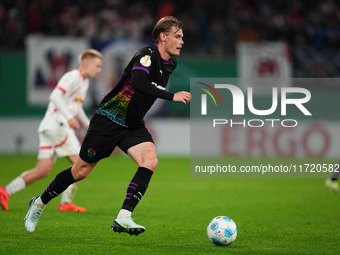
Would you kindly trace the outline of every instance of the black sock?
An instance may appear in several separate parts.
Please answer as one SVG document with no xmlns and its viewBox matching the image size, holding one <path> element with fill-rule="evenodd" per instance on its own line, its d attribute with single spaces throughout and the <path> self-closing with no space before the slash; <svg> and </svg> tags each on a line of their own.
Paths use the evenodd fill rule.
<svg viewBox="0 0 340 255">
<path fill-rule="evenodd" d="M 331 178 L 332 181 L 335 181 L 339 179 L 340 173 L 340 168 L 339 166 L 334 172 Z M 337 164 L 340 166 L 340 162 Z"/>
<path fill-rule="evenodd" d="M 44 204 L 46 204 L 52 199 L 60 194 L 67 189 L 67 187 L 75 182 L 71 172 L 71 167 L 59 173 L 55 178 L 49 185 L 42 195 L 41 194 L 41 199 Z"/>
<path fill-rule="evenodd" d="M 125 209 L 132 212 L 142 198 L 148 186 L 150 180 L 152 176 L 153 172 L 149 169 L 143 167 L 139 167 L 135 175 L 131 181 L 128 187 L 126 197 L 123 204 L 122 209 Z"/>
</svg>

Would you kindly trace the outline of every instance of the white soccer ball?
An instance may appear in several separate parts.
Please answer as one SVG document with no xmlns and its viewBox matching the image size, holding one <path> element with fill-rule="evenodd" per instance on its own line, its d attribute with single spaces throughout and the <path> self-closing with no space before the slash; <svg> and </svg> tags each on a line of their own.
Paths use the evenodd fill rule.
<svg viewBox="0 0 340 255">
<path fill-rule="evenodd" d="M 224 216 L 218 216 L 211 220 L 207 228 L 207 234 L 210 241 L 216 245 L 226 246 L 232 244 L 235 240 L 237 236 L 237 227 L 234 221 L 228 217 Z"/>
</svg>

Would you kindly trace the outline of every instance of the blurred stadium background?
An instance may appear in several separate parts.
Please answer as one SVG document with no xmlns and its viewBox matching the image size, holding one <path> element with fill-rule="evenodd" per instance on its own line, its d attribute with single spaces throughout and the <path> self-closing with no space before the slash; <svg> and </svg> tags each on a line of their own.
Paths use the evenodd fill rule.
<svg viewBox="0 0 340 255">
<path fill-rule="evenodd" d="M 64 72 L 77 66 L 77 57 L 80 51 L 88 47 L 96 48 L 105 55 L 102 74 L 94 80 L 88 95 L 86 107 L 88 115 L 92 115 L 103 94 L 114 87 L 127 62 L 138 47 L 146 43 L 150 43 L 150 33 L 155 22 L 161 17 L 167 15 L 174 15 L 181 19 L 184 24 L 185 43 L 182 55 L 178 60 L 178 68 L 170 79 L 170 91 L 189 90 L 191 77 L 235 77 L 246 78 L 250 75 L 261 77 L 272 78 L 276 81 L 288 82 L 290 78 L 334 78 L 339 76 L 340 68 L 340 55 L 338 50 L 340 43 L 340 6 L 338 1 L 329 0 L 325 1 L 256 1 L 246 0 L 236 1 L 208 0 L 188 1 L 138 1 L 108 0 L 102 1 L 0 0 L 0 152 L 11 153 L 36 152 L 38 144 L 36 129 L 44 113 L 50 91 Z M 251 150 L 235 152 L 238 154 L 259 154 L 263 156 L 271 154 L 282 156 L 299 156 L 337 157 L 339 149 L 336 144 L 339 127 L 339 116 L 335 112 L 339 105 L 336 94 L 340 91 L 340 87 L 335 83 L 321 83 L 315 82 L 308 87 L 312 92 L 312 99 L 309 106 L 313 114 L 308 123 L 302 126 L 298 136 L 306 139 L 299 139 L 294 132 L 284 132 L 274 129 L 279 133 L 278 142 L 273 140 L 277 135 L 261 134 L 261 138 L 266 144 L 256 142 L 258 134 L 251 134 L 245 129 L 253 146 Z M 158 100 L 157 104 L 147 118 L 150 129 L 154 135 L 159 153 L 165 155 L 189 155 L 189 107 Z M 256 96 L 262 102 L 270 102 L 271 95 L 261 90 Z M 179 135 L 178 139 L 165 135 L 170 131 Z M 225 143 L 220 154 L 228 154 Z"/>
<path fill-rule="evenodd" d="M 318 1 L 314 0 L 189 0 L 185 1 L 83 0 L 0 0 L 0 163 L 0 185 L 5 185 L 24 170 L 34 165 L 38 148 L 37 128 L 45 112 L 49 94 L 61 75 L 68 70 L 77 67 L 77 56 L 84 48 L 91 47 L 104 53 L 103 71 L 100 76 L 92 80 L 86 103 L 86 114 L 92 115 L 103 93 L 114 87 L 131 55 L 142 45 L 150 42 L 151 29 L 159 17 L 173 14 L 183 21 L 185 42 L 176 70 L 170 80 L 169 91 L 190 90 L 190 78 L 239 78 L 244 89 L 249 78 L 255 77 L 272 81 L 264 87 L 256 83 L 252 84 L 256 92 L 253 100 L 258 108 L 268 109 L 272 103 L 270 91 L 273 86 L 303 86 L 312 92 L 312 98 L 306 107 L 314 114 L 307 118 L 297 111 L 290 117 L 300 121 L 297 129 L 267 128 L 221 129 L 213 135 L 217 144 L 215 153 L 235 165 L 271 163 L 276 164 L 287 164 L 291 162 L 337 162 L 340 157 L 340 107 L 338 78 L 340 74 L 340 2 L 333 0 Z M 59 170 L 66 168 L 68 162 L 64 159 L 58 160 L 51 175 L 19 193 L 10 202 L 10 212 L 0 211 L 0 254 L 46 254 L 46 250 L 55 254 L 92 254 L 214 254 L 219 253 L 248 254 L 339 254 L 340 221 L 336 216 L 339 212 L 339 197 L 332 194 L 324 187 L 324 179 L 262 178 L 255 179 L 190 178 L 190 107 L 159 100 L 147 117 L 147 124 L 155 140 L 160 160 L 159 168 L 145 200 L 138 208 L 134 217 L 148 228 L 148 232 L 137 238 L 113 234 L 109 226 L 125 195 L 126 183 L 131 177 L 135 168 L 134 162 L 124 156 L 116 155 L 100 162 L 101 171 L 93 171 L 88 181 L 82 182 L 74 202 L 88 207 L 88 214 L 64 214 L 55 210 L 60 199 L 54 199 L 33 236 L 24 234 L 22 222 L 31 195 L 40 194 Z M 226 249 L 213 246 L 206 237 L 206 227 L 211 219 L 219 214 L 232 217 L 240 228 L 237 242 Z M 302 78 L 314 78 L 305 84 L 294 83 Z M 278 111 L 271 118 L 283 118 Z M 259 158 L 244 159 L 245 154 Z M 78 137 L 83 137 L 85 131 L 81 130 Z"/>
</svg>

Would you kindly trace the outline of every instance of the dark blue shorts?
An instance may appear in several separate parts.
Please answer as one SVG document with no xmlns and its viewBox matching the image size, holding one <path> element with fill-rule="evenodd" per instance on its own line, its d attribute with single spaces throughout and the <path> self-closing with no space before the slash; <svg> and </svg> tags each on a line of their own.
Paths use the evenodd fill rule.
<svg viewBox="0 0 340 255">
<path fill-rule="evenodd" d="M 106 117 L 98 114 L 95 114 L 91 120 L 90 125 L 83 142 L 80 151 L 79 155 L 82 160 L 88 163 L 93 163 L 97 162 L 102 159 L 110 156 L 113 151 L 117 146 L 126 153 L 129 148 L 138 144 L 145 142 L 150 142 L 154 143 L 151 135 L 147 129 L 144 123 L 142 123 L 135 127 L 131 128 L 127 128 L 119 125 L 115 123 Z"/>
</svg>

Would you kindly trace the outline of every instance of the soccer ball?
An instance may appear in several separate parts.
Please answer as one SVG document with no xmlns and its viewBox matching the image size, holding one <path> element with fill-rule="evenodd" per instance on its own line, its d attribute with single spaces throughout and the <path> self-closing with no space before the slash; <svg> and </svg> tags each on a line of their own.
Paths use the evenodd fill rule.
<svg viewBox="0 0 340 255">
<path fill-rule="evenodd" d="M 237 236 L 237 227 L 234 221 L 228 217 L 224 216 L 218 216 L 211 220 L 207 228 L 207 234 L 210 241 L 216 245 L 226 246 L 232 244 L 235 240 Z"/>
</svg>

